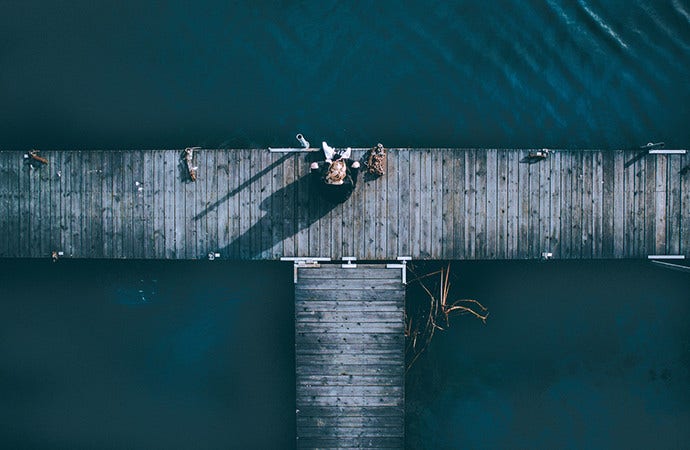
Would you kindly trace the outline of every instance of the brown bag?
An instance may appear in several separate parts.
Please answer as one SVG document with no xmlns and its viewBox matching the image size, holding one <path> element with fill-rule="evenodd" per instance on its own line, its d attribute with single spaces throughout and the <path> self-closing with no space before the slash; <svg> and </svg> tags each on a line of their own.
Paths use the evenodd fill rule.
<svg viewBox="0 0 690 450">
<path fill-rule="evenodd" d="M 369 154 L 368 160 L 367 164 L 369 173 L 378 176 L 384 175 L 386 166 L 386 150 L 380 142 L 376 147 L 370 149 Z"/>
</svg>

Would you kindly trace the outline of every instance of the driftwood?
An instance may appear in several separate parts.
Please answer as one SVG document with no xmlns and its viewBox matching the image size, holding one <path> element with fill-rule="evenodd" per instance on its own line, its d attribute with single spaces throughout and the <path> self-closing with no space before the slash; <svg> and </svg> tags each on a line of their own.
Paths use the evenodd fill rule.
<svg viewBox="0 0 690 450">
<path fill-rule="evenodd" d="M 449 262 L 445 268 L 420 276 L 415 275 L 413 267 L 408 266 L 414 277 L 408 284 L 408 288 L 415 285 L 419 287 L 428 298 L 428 302 L 420 300 L 414 310 L 405 310 L 405 334 L 407 342 L 407 348 L 406 353 L 408 361 L 406 369 L 408 371 L 430 344 L 434 335 L 437 330 L 443 331 L 450 326 L 450 315 L 461 315 L 469 314 L 485 323 L 489 314 L 487 309 L 479 301 L 472 299 L 460 299 L 453 301 L 449 301 L 451 285 L 450 280 L 451 266 Z M 408 306 L 412 303 L 408 296 Z"/>
<path fill-rule="evenodd" d="M 191 147 L 185 149 L 184 154 L 184 159 L 189 177 L 191 181 L 195 182 L 197 178 L 197 167 L 193 163 L 193 158 L 195 150 L 199 150 L 201 147 Z"/>
</svg>

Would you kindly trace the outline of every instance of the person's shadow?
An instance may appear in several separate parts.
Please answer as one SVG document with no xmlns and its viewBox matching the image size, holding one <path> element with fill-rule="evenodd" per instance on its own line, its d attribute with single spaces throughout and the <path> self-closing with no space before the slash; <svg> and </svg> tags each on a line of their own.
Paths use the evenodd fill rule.
<svg viewBox="0 0 690 450">
<path fill-rule="evenodd" d="M 285 253 L 282 248 L 275 251 L 275 254 L 268 254 L 275 245 L 294 236 L 300 231 L 308 227 L 326 215 L 337 206 L 324 200 L 315 192 L 311 177 L 307 174 L 275 192 L 261 202 L 259 208 L 266 213 L 247 230 L 225 248 L 220 250 L 222 254 L 229 255 L 242 259 L 255 259 L 259 257 L 272 259 Z"/>
</svg>

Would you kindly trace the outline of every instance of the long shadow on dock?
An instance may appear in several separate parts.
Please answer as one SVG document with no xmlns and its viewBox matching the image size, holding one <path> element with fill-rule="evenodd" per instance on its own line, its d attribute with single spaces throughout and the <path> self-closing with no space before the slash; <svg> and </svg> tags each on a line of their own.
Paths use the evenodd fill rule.
<svg viewBox="0 0 690 450">
<path fill-rule="evenodd" d="M 284 163 L 284 161 L 291 157 L 291 154 L 286 154 L 260 171 L 258 172 L 234 189 L 193 217 L 193 221 L 198 221 L 227 201 L 232 197 L 236 195 L 244 189 L 248 187 L 267 173 L 271 172 L 276 167 Z M 183 172 L 186 174 L 186 167 Z"/>
<path fill-rule="evenodd" d="M 275 192 L 261 202 L 259 209 L 266 213 L 246 231 L 226 247 L 220 250 L 222 254 L 241 259 L 270 258 L 277 256 L 291 256 L 296 249 L 284 249 L 282 245 L 274 251 L 275 255 L 269 252 L 278 244 L 293 237 L 300 231 L 309 227 L 314 223 L 328 214 L 336 205 L 326 202 L 312 191 L 310 175 L 306 175 Z"/>
</svg>

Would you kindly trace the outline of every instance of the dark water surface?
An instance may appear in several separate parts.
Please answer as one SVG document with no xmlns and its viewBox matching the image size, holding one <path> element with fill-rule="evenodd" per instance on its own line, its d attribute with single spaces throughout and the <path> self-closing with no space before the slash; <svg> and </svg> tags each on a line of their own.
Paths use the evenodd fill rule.
<svg viewBox="0 0 690 450">
<path fill-rule="evenodd" d="M 337 146 L 368 146 L 380 141 L 390 146 L 621 148 L 664 139 L 670 148 L 690 145 L 690 3 L 685 0 L 422 2 L 367 1 L 126 2 L 0 0 L 0 149 L 82 149 L 295 146 L 294 134 L 301 132 L 315 144 L 324 139 Z M 0 447 L 31 448 L 285 448 L 294 443 L 294 363 L 290 269 L 278 264 L 81 262 L 2 261 L 0 280 Z M 663 271 L 639 262 L 553 263 L 463 263 L 464 295 L 478 297 L 492 309 L 486 327 L 464 318 L 437 340 L 409 375 L 407 431 L 409 448 L 688 448 L 689 276 Z"/>
<path fill-rule="evenodd" d="M 171 262 L 93 261 L 34 261 L 0 260 L 1 311 L 0 327 L 0 448 L 93 449 L 291 448 L 295 441 L 294 313 L 291 265 L 283 263 Z"/>
</svg>

